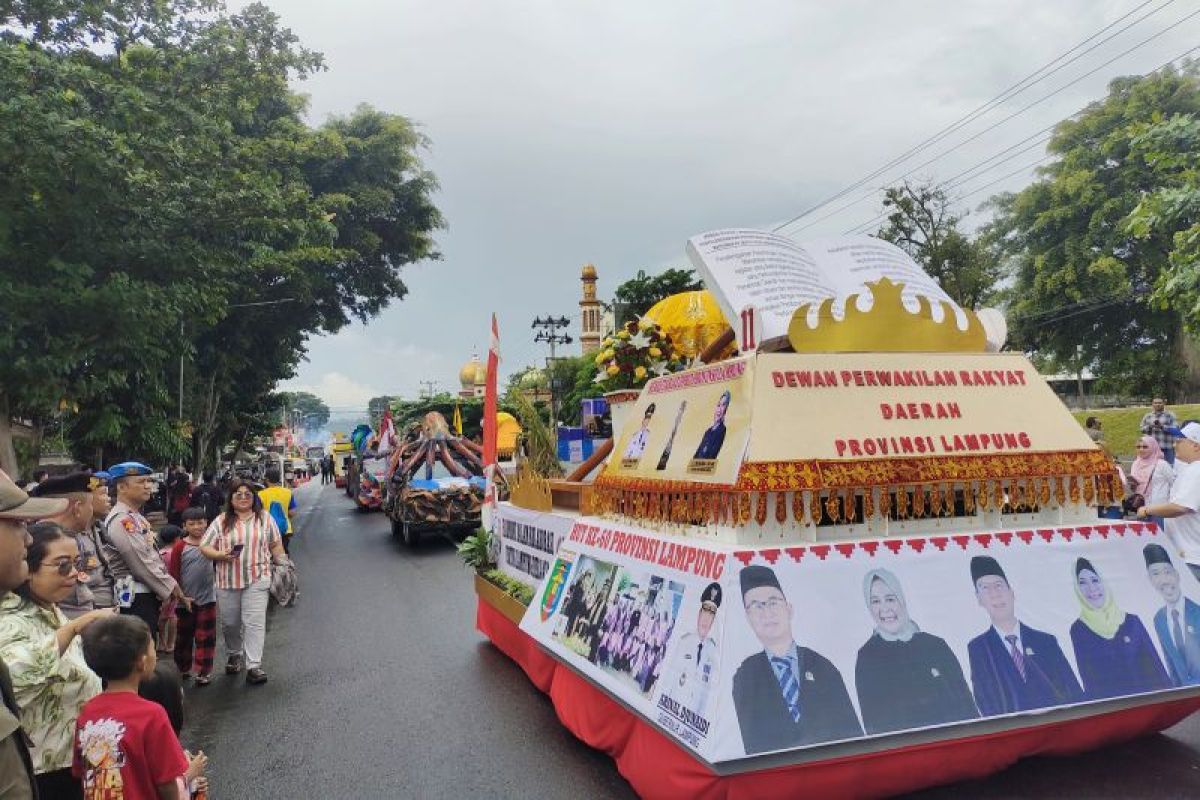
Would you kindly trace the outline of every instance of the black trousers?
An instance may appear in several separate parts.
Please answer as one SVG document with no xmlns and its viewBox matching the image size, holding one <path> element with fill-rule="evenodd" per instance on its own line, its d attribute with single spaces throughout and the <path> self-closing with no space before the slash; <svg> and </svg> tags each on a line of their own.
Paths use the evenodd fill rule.
<svg viewBox="0 0 1200 800">
<path fill-rule="evenodd" d="M 83 795 L 81 782 L 73 777 L 70 767 L 35 775 L 39 796 L 43 800 L 83 800 Z"/>
<path fill-rule="evenodd" d="M 135 594 L 133 604 L 128 608 L 121 608 L 120 613 L 139 617 L 146 623 L 150 630 L 152 637 L 157 637 L 158 621 L 161 608 L 161 602 L 153 592 Z"/>
</svg>

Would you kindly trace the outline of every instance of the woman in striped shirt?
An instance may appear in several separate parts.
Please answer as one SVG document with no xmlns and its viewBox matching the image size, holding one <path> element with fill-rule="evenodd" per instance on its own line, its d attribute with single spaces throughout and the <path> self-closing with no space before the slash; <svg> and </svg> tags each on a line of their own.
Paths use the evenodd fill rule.
<svg viewBox="0 0 1200 800">
<path fill-rule="evenodd" d="M 235 674 L 247 667 L 246 681 L 251 684 L 264 684 L 268 677 L 261 667 L 265 636 L 265 617 L 268 604 L 272 560 L 281 564 L 288 562 L 280 532 L 249 481 L 237 480 L 231 484 L 225 510 L 211 524 L 201 542 L 203 553 L 216 562 L 215 586 L 228 658 L 226 674 Z"/>
</svg>

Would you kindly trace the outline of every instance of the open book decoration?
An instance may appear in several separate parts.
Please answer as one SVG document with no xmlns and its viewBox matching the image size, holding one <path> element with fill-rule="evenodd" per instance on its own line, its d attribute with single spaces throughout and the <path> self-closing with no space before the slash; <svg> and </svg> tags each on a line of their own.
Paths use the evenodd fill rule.
<svg viewBox="0 0 1200 800">
<path fill-rule="evenodd" d="M 742 351 L 793 349 L 798 352 L 979 352 L 1001 348 L 1006 333 L 1001 315 L 990 308 L 978 314 L 957 304 L 909 255 L 891 243 L 864 235 L 822 239 L 801 243 L 781 235 L 753 229 L 727 229 L 707 232 L 688 240 L 688 256 L 739 336 Z"/>
</svg>

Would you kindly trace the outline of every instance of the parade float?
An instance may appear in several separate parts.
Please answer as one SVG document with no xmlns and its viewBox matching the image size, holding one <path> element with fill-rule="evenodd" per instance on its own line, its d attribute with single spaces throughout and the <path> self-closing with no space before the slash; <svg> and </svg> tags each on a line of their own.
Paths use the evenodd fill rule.
<svg viewBox="0 0 1200 800">
<path fill-rule="evenodd" d="M 420 424 L 411 427 L 400 444 L 392 450 L 382 482 L 386 487 L 385 512 L 391 520 L 392 533 L 411 547 L 418 546 L 422 534 L 436 530 L 459 532 L 475 530 L 480 526 L 484 485 L 482 451 L 479 445 L 452 431 L 443 415 L 435 411 L 425 414 Z M 435 476 L 435 469 L 449 473 Z"/>
<path fill-rule="evenodd" d="M 648 379 L 620 424 L 599 475 L 565 504 L 547 481 L 525 479 L 496 510 L 492 527 L 499 570 L 534 589 L 528 608 L 479 578 L 477 627 L 551 697 L 562 724 L 587 743 L 610 754 L 636 791 L 646 797 L 880 796 L 992 773 L 1025 756 L 1073 753 L 1164 729 L 1200 707 L 1200 648 L 1191 622 L 1168 629 L 1167 608 L 1192 607 L 1200 589 L 1168 535 L 1149 523 L 1097 519 L 1096 511 L 1123 491 L 1112 461 L 1088 438 L 1023 355 L 1000 351 L 1004 325 L 995 312 L 961 309 L 899 249 L 865 236 L 801 244 L 758 230 L 726 230 L 691 239 L 688 252 L 734 329 L 738 356 Z"/>
</svg>

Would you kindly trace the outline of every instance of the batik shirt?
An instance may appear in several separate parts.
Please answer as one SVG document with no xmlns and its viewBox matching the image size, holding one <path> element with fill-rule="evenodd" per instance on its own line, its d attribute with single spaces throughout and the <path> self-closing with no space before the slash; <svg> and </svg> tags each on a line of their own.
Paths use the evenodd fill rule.
<svg viewBox="0 0 1200 800">
<path fill-rule="evenodd" d="M 11 592 L 0 599 L 0 658 L 7 664 L 12 678 L 14 693 L 21 710 L 21 723 L 33 742 L 31 754 L 36 772 L 42 773 L 71 767 L 75 719 L 85 703 L 101 691 L 101 680 L 85 664 L 80 637 L 76 637 L 60 656 L 56 636 L 59 628 L 68 621 L 56 607 L 44 608 Z"/>
</svg>

